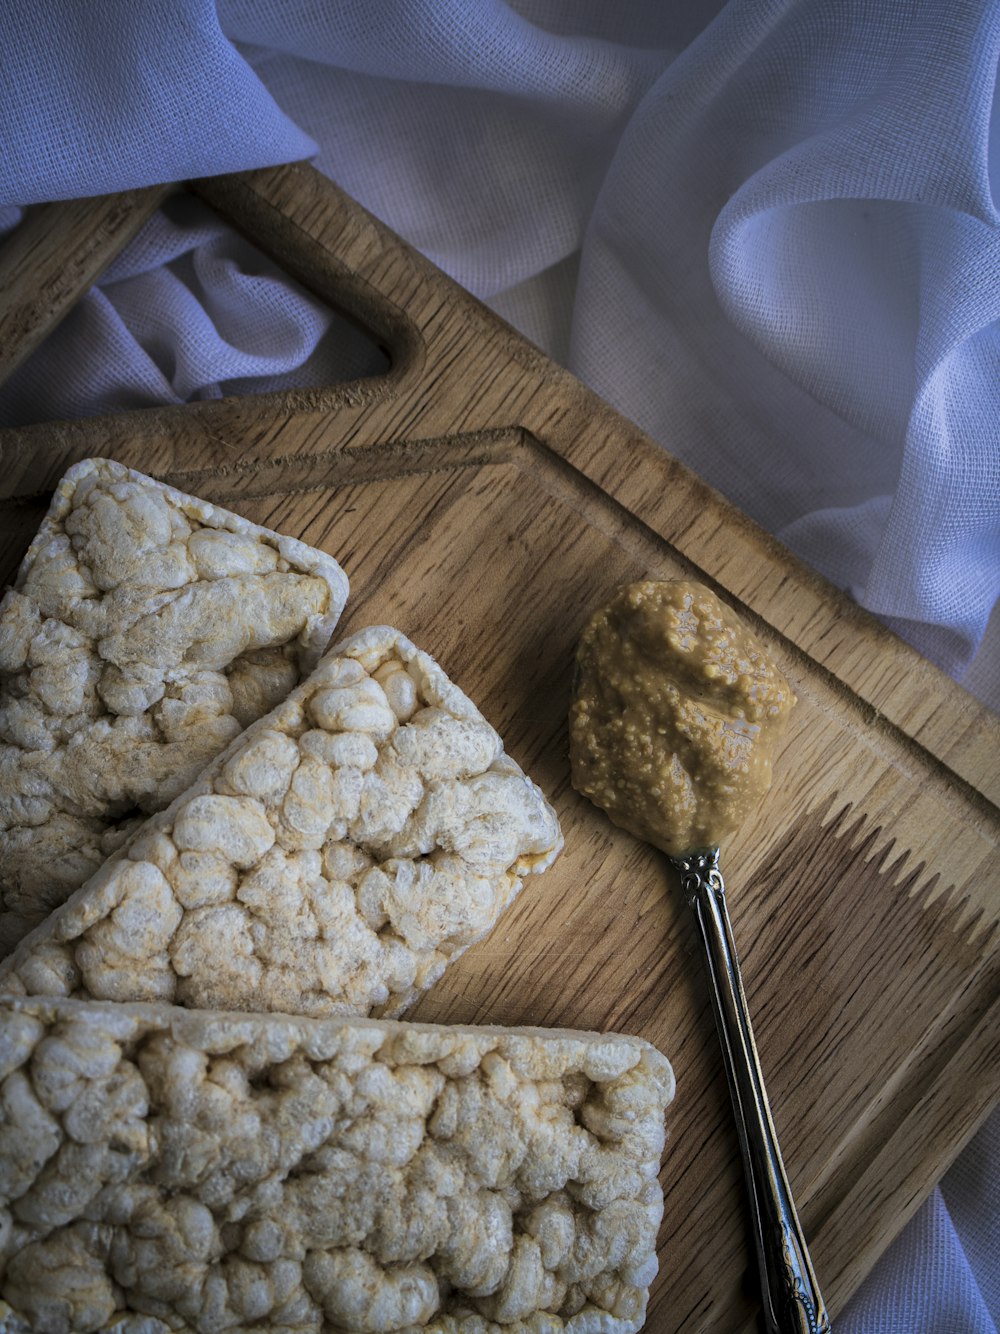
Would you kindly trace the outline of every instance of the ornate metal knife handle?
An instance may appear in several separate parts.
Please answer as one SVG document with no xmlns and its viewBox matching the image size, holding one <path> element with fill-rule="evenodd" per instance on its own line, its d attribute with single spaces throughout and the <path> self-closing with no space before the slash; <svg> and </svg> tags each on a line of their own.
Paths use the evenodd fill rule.
<svg viewBox="0 0 1000 1334">
<path fill-rule="evenodd" d="M 669 859 L 680 873 L 683 891 L 694 912 L 704 947 L 713 1003 L 737 1125 L 749 1195 L 763 1300 L 764 1327 L 768 1334 L 830 1334 L 830 1320 L 820 1292 L 791 1195 L 771 1115 L 745 997 L 719 863 L 717 848 Z"/>
</svg>

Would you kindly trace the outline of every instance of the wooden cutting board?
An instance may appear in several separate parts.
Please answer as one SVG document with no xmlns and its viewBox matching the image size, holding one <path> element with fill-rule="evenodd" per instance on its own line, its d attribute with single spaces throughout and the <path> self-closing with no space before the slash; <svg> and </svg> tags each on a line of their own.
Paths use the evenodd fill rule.
<svg viewBox="0 0 1000 1334">
<path fill-rule="evenodd" d="M 667 1203 L 647 1330 L 733 1332 L 752 1326 L 754 1299 L 737 1145 L 692 923 L 665 860 L 611 825 L 569 788 L 566 721 L 573 647 L 585 618 L 619 583 L 645 577 L 698 577 L 735 606 L 765 643 L 799 695 L 772 792 L 724 857 L 734 925 L 779 1135 L 818 1273 L 834 1316 L 1000 1097 L 1000 815 L 1000 721 L 865 614 L 310 168 L 300 165 L 195 183 L 189 187 L 317 294 L 366 327 L 388 352 L 388 373 L 346 385 L 3 433 L 0 574 L 9 579 L 45 510 L 53 483 L 76 458 L 110 456 L 334 553 L 352 579 L 343 632 L 381 621 L 395 624 L 434 656 L 477 702 L 557 807 L 567 847 L 556 867 L 528 887 L 489 939 L 460 959 L 411 1013 L 420 1020 L 578 1026 L 643 1034 L 669 1055 L 678 1076 L 662 1175 Z M 0 255 L 0 363 L 5 374 L 26 356 L 157 206 L 163 190 L 36 209 Z"/>
</svg>

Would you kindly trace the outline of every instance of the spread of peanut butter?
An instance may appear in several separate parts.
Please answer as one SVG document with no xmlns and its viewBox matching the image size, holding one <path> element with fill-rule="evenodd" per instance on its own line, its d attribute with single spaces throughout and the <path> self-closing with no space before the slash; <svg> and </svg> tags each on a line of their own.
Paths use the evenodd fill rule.
<svg viewBox="0 0 1000 1334">
<path fill-rule="evenodd" d="M 623 588 L 587 624 L 578 647 L 576 681 L 570 715 L 570 751 L 573 786 L 606 812 L 612 821 L 673 856 L 716 847 L 741 824 L 771 783 L 772 756 L 795 696 L 761 646 L 731 610 L 706 588 L 694 582 L 638 582 Z"/>
</svg>

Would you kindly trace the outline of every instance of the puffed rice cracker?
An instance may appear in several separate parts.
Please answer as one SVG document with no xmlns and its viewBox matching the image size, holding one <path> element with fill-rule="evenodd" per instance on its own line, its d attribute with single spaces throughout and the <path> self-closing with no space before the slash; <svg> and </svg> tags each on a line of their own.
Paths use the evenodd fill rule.
<svg viewBox="0 0 1000 1334">
<path fill-rule="evenodd" d="M 332 557 L 106 459 L 87 459 L 72 466 L 58 485 L 50 508 L 0 608 L 0 953 L 89 877 L 145 814 L 164 809 L 244 727 L 274 706 L 317 663 L 349 594 L 346 575 Z"/>
<path fill-rule="evenodd" d="M 613 1034 L 194 1013 L 172 1007 L 0 999 L 0 1286 L 7 1334 L 31 1330 L 141 1331 L 245 1329 L 473 1334 L 507 1330 L 533 1334 L 634 1334 L 643 1324 L 664 1198 L 657 1177 L 674 1080 L 668 1061 L 643 1039 Z"/>
<path fill-rule="evenodd" d="M 490 931 L 529 873 L 547 868 L 563 846 L 556 815 L 541 792 L 505 753 L 499 735 L 434 660 L 394 629 L 383 626 L 361 631 L 332 649 L 313 674 L 271 713 L 251 726 L 164 812 L 151 818 L 108 863 L 0 964 L 0 990 L 17 993 L 66 995 L 125 1001 L 167 1001 L 201 1009 L 266 1010 L 312 1015 L 398 1014 L 441 975 L 448 962 Z"/>
</svg>

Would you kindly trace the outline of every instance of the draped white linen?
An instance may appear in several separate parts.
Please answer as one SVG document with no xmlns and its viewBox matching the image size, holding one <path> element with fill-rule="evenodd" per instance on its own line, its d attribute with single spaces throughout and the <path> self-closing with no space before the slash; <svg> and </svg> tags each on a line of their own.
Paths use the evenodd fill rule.
<svg viewBox="0 0 1000 1334">
<path fill-rule="evenodd" d="M 1000 140 L 995 109 L 1000 16 L 997 0 L 620 0 L 128 0 L 10 0 L 0 11 L 0 231 L 15 224 L 22 205 L 311 157 L 317 166 L 939 665 L 1000 711 L 1000 547 Z M 8 425 L 347 378 L 378 366 L 375 350 L 192 198 L 169 202 L 50 339 L 0 391 L 0 424 Z M 840 1319 L 838 1330 L 995 1334 L 1000 1321 L 1000 1118 L 994 1117 Z"/>
</svg>

